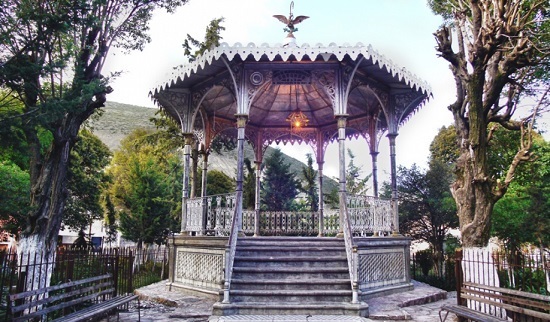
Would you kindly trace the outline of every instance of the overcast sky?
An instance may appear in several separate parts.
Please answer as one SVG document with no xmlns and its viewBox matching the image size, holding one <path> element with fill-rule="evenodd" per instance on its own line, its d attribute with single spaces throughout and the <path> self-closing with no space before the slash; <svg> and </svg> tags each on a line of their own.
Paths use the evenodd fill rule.
<svg viewBox="0 0 550 322">
<path fill-rule="evenodd" d="M 401 128 L 397 141 L 397 163 L 408 167 L 414 163 L 425 167 L 429 145 L 439 128 L 451 124 L 451 114 L 446 108 L 454 99 L 455 91 L 452 76 L 447 63 L 436 55 L 434 33 L 442 23 L 441 18 L 432 14 L 425 0 L 344 0 L 337 1 L 319 0 L 295 0 L 294 15 L 306 15 L 311 17 L 297 26 L 299 31 L 295 33 L 298 44 L 355 44 L 360 42 L 366 45 L 371 44 L 375 50 L 389 58 L 397 65 L 406 69 L 432 86 L 433 98 Z M 143 52 L 135 52 L 129 55 L 115 54 L 110 57 L 105 67 L 106 72 L 120 71 L 124 72 L 112 85 L 115 91 L 109 95 L 108 100 L 117 102 L 150 107 L 154 106 L 148 95 L 151 90 L 173 79 L 173 67 L 186 63 L 182 47 L 187 34 L 191 34 L 195 39 L 203 40 L 207 24 L 214 18 L 224 17 L 226 30 L 222 33 L 223 41 L 231 45 L 239 41 L 244 45 L 252 42 L 258 45 L 265 43 L 272 45 L 282 42 L 286 34 L 283 30 L 283 24 L 271 16 L 277 14 L 288 15 L 290 0 L 191 0 L 172 15 L 160 11 L 155 14 L 150 26 L 151 43 L 147 45 Z M 356 155 L 356 162 L 362 163 L 365 174 L 370 172 L 370 158 L 366 143 L 362 140 L 354 140 L 347 143 Z M 388 141 L 385 137 L 380 144 L 379 173 L 383 180 L 387 179 L 389 168 Z M 337 148 L 335 143 L 328 148 L 325 173 L 337 177 L 337 160 L 329 156 L 336 154 Z M 309 148 L 303 146 L 299 148 L 282 147 L 282 151 L 304 161 Z"/>
</svg>

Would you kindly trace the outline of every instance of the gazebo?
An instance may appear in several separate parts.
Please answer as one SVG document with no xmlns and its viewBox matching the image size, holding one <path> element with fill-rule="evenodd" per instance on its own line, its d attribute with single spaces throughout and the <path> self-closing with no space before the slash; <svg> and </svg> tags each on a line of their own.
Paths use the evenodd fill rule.
<svg viewBox="0 0 550 322">
<path fill-rule="evenodd" d="M 183 203 L 181 232 L 170 241 L 170 287 L 211 296 L 219 300 L 214 307 L 214 315 L 253 314 L 337 314 L 368 316 L 368 298 L 412 288 L 409 273 L 409 239 L 399 235 L 396 172 L 396 140 L 399 128 L 431 95 L 429 86 L 378 53 L 372 47 L 361 44 L 297 45 L 291 30 L 284 44 L 271 45 L 221 45 L 208 51 L 180 70 L 179 75 L 150 93 L 155 102 L 178 123 L 185 138 Z M 281 142 L 311 146 L 317 164 L 319 192 L 323 186 L 323 167 L 327 145 L 338 143 L 339 159 L 339 209 L 326 209 L 321 197 L 317 212 L 261 211 L 259 196 L 263 155 L 268 145 Z M 235 192 L 227 195 L 206 196 L 206 176 L 211 145 L 216 135 L 237 140 L 237 168 Z M 346 141 L 352 137 L 365 139 L 370 152 L 357 155 L 371 158 L 374 196 L 351 195 L 346 192 Z M 253 146 L 256 168 L 256 209 L 243 209 L 243 169 L 245 140 Z M 389 141 L 392 199 L 378 198 L 377 160 L 379 143 L 385 134 Z M 198 146 L 202 157 L 202 195 L 190 198 L 189 180 L 191 146 Z"/>
</svg>

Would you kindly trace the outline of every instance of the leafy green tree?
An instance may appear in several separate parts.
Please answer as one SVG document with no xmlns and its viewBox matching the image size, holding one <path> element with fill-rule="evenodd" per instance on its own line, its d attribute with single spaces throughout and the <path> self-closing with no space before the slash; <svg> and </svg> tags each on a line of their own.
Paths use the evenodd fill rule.
<svg viewBox="0 0 550 322">
<path fill-rule="evenodd" d="M 205 38 L 202 42 L 192 37 L 191 35 L 187 34 L 187 37 L 183 45 L 184 51 L 184 55 L 188 57 L 190 63 L 193 61 L 207 50 L 213 47 L 218 47 L 222 38 L 220 34 L 225 28 L 221 24 L 224 20 L 223 16 L 222 18 L 213 19 L 209 24 L 206 29 Z"/>
<path fill-rule="evenodd" d="M 75 231 L 84 230 L 92 224 L 94 220 L 102 219 L 104 211 L 101 202 L 101 195 L 103 191 L 108 183 L 109 179 L 105 172 L 105 168 L 110 162 L 111 153 L 108 147 L 96 136 L 88 130 L 81 130 L 79 134 L 79 138 L 71 152 L 70 162 L 68 174 L 68 196 L 63 216 L 63 224 Z"/>
<path fill-rule="evenodd" d="M 290 172 L 290 165 L 284 161 L 282 152 L 278 149 L 274 149 L 272 154 L 265 159 L 265 167 L 264 178 L 261 187 L 261 193 L 262 207 L 267 210 L 279 211 L 292 210 L 295 203 L 295 199 L 298 194 L 298 191 L 300 184 L 296 177 L 295 173 Z"/>
<path fill-rule="evenodd" d="M 176 151 L 166 151 L 163 144 L 156 145 L 155 134 L 138 128 L 121 141 L 120 149 L 115 153 L 108 171 L 113 180 L 109 192 L 119 217 L 119 226 L 123 237 L 141 244 L 162 243 L 169 232 L 178 229 L 178 221 L 180 217 L 181 201 L 181 195 L 174 192 L 182 187 L 180 181 L 175 178 L 181 178 L 181 167 L 177 166 L 179 158 Z"/>
<path fill-rule="evenodd" d="M 302 178 L 304 183 L 301 187 L 300 190 L 306 194 L 306 202 L 308 207 L 310 211 L 318 211 L 319 197 L 316 184 L 317 180 L 317 171 L 313 169 L 313 159 L 311 154 L 307 154 L 307 166 L 302 166 Z"/>
<path fill-rule="evenodd" d="M 422 240 L 430 244 L 433 251 L 437 272 L 441 277 L 444 254 L 444 242 L 450 228 L 457 228 L 458 222 L 454 201 L 451 195 L 449 186 L 452 180 L 452 174 L 448 165 L 434 158 L 430 163 L 430 168 L 426 172 L 420 169 L 415 165 L 408 169 L 403 167 L 399 168 L 397 180 L 400 202 L 399 206 L 400 216 L 400 233 L 411 237 L 415 240 Z"/>
<path fill-rule="evenodd" d="M 124 195 L 116 196 L 122 201 L 123 209 L 119 214 L 120 218 L 120 229 L 123 237 L 129 240 L 135 241 L 140 249 L 143 243 L 147 244 L 151 244 L 155 243 L 160 244 L 164 242 L 171 218 L 170 214 L 171 202 L 168 198 L 168 185 L 166 179 L 166 175 L 161 167 L 151 155 L 143 155 L 138 158 L 131 158 L 128 171 L 128 180 L 124 188 Z"/>
<path fill-rule="evenodd" d="M 235 180 L 224 173 L 220 171 L 216 170 L 212 170 L 207 172 L 207 195 L 211 195 L 226 194 L 235 191 Z"/>
<path fill-rule="evenodd" d="M 183 0 L 146 0 L 124 1 L 105 0 L 49 1 L 23 1 L 7 0 L 0 3 L 0 86 L 6 96 L 0 97 L 0 103 L 15 98 L 21 102 L 22 110 L 16 115 L 0 119 L 0 127 L 6 127 L 16 121 L 30 150 L 30 192 L 31 210 L 26 218 L 27 225 L 21 235 L 19 249 L 23 252 L 41 250 L 45 261 L 53 261 L 67 194 L 67 177 L 70 153 L 76 142 L 81 125 L 105 103 L 107 95 L 113 90 L 109 85 L 110 79 L 101 74 L 111 46 L 127 51 L 140 50 L 151 40 L 147 34 L 149 21 L 155 8 L 163 8 L 170 12 L 187 1 Z M 52 141 L 47 153 L 41 154 L 38 131 L 43 129 L 52 135 Z M 49 276 L 36 277 L 47 281 Z"/>
<path fill-rule="evenodd" d="M 550 229 L 550 188 L 548 184 L 550 180 L 550 144 L 541 137 L 537 136 L 534 143 L 534 152 L 537 157 L 533 162 L 522 164 L 517 173 L 517 178 L 511 185 L 506 195 L 496 203 L 494 211 L 492 233 L 505 243 L 507 248 L 515 250 L 525 243 L 529 243 L 533 245 L 539 245 L 544 248 L 550 246 L 550 237 L 548 233 Z"/>
<path fill-rule="evenodd" d="M 221 33 L 226 28 L 221 25 L 225 18 L 218 18 L 212 20 L 207 27 L 204 41 L 200 41 L 187 34 L 187 38 L 183 44 L 184 54 L 190 62 L 194 61 L 198 55 L 202 55 L 206 50 L 220 45 Z M 163 110 L 161 110 L 157 113 L 158 117 L 150 119 L 160 131 L 157 133 L 165 142 L 171 146 L 178 146 L 183 147 L 185 143 L 184 136 L 181 132 L 181 125 Z M 200 195 L 200 191 L 202 184 L 200 170 L 198 166 L 200 157 L 200 152 L 204 153 L 209 151 L 198 151 L 202 147 L 196 141 L 191 148 L 191 158 L 192 162 L 190 172 L 190 198 Z M 210 150 L 220 154 L 223 149 L 230 150 L 235 148 L 235 141 L 226 138 L 222 136 L 216 136 L 210 145 Z"/>
<path fill-rule="evenodd" d="M 244 161 L 246 172 L 244 179 L 243 186 L 243 209 L 255 209 L 256 183 L 255 168 L 251 166 L 251 161 L 247 158 L 245 158 Z"/>
<path fill-rule="evenodd" d="M 452 166 L 453 170 L 456 162 L 460 154 L 460 151 L 457 144 L 457 138 L 455 126 L 451 125 L 447 127 L 444 126 L 439 129 L 438 134 L 434 138 L 430 144 L 429 151 L 430 149 L 430 158 L 439 160 L 439 161 Z"/>
<path fill-rule="evenodd" d="M 367 185 L 371 175 L 369 175 L 362 177 L 362 167 L 355 165 L 355 156 L 349 148 L 347 151 L 349 159 L 346 171 L 346 190 L 349 195 L 365 195 L 369 189 Z M 333 209 L 338 207 L 339 197 L 338 188 L 334 188 L 329 194 L 324 195 L 324 202 L 329 205 Z M 339 179 L 333 178 L 337 181 Z"/>
<path fill-rule="evenodd" d="M 459 153 L 456 163 L 456 174 L 451 190 L 457 206 L 463 245 L 467 247 L 486 245 L 490 235 L 492 214 L 495 203 L 503 197 L 510 185 L 519 164 L 532 159 L 531 126 L 525 119 L 514 119 L 514 113 L 522 108 L 521 99 L 528 95 L 540 95 L 542 104 L 548 87 L 548 70 L 550 55 L 549 39 L 550 13 L 548 0 L 493 0 L 481 1 L 459 0 L 428 0 L 433 11 L 446 19 L 445 25 L 435 33 L 437 44 L 436 49 L 441 57 L 448 61 L 455 80 L 457 94 L 456 99 L 448 108 L 453 115 Z M 522 141 L 502 176 L 493 177 L 489 158 L 492 124 L 496 123 L 508 130 L 521 131 Z M 547 88 L 541 92 L 536 89 Z"/>
<path fill-rule="evenodd" d="M 2 229 L 13 234 L 18 234 L 25 223 L 25 216 L 29 210 L 29 200 L 30 178 L 28 171 L 24 171 L 17 165 L 9 161 L 0 161 L 0 219 L 2 222 Z"/>
<path fill-rule="evenodd" d="M 353 195 L 364 195 L 368 190 L 368 181 L 370 178 L 370 174 L 362 178 L 362 167 L 355 165 L 354 158 L 355 160 L 355 156 L 349 148 L 347 151 L 348 152 L 349 160 L 346 172 L 346 185 L 347 193 Z"/>
<path fill-rule="evenodd" d="M 533 147 L 532 152 L 535 157 L 531 162 L 525 162 L 518 166 L 515 176 L 515 180 L 511 183 L 506 195 L 496 203 L 493 211 L 491 236 L 495 236 L 504 242 L 506 247 L 510 249 L 518 249 L 521 245 L 528 243 L 539 245 L 548 245 L 547 234 L 541 232 L 548 231 L 550 226 L 548 222 L 550 216 L 544 207 L 539 209 L 538 205 L 545 205 L 550 197 L 547 187 L 549 167 L 549 156 L 548 144 L 539 134 L 533 133 Z M 488 158 L 492 177 L 500 178 L 506 173 L 507 165 L 513 161 L 516 152 L 520 147 L 520 133 L 516 131 L 509 131 L 496 124 L 491 124 L 490 129 L 490 134 Z M 444 126 L 432 142 L 430 149 L 432 157 L 444 160 L 453 167 L 459 155 L 458 149 L 451 143 L 456 141 L 456 132 L 453 125 L 446 128 Z M 538 225 L 532 225 L 535 221 Z"/>
<path fill-rule="evenodd" d="M 106 233 L 105 242 L 110 245 L 117 240 L 118 232 L 118 227 L 115 208 L 110 196 L 110 195 L 106 194 L 104 200 L 105 218 L 104 216 Z"/>
</svg>

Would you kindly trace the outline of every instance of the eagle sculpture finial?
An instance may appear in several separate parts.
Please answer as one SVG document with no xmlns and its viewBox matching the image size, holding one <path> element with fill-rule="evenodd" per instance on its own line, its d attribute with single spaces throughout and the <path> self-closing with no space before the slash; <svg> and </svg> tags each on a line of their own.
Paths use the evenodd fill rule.
<svg viewBox="0 0 550 322">
<path fill-rule="evenodd" d="M 310 17 L 301 15 L 294 18 L 292 11 L 294 6 L 294 1 L 292 1 L 290 5 L 290 12 L 288 18 L 283 15 L 274 15 L 273 17 L 277 18 L 279 21 L 283 22 L 286 26 L 284 29 L 285 32 L 288 32 L 288 37 L 293 37 L 293 32 L 298 31 L 298 29 L 294 27 L 297 24 Z"/>
</svg>

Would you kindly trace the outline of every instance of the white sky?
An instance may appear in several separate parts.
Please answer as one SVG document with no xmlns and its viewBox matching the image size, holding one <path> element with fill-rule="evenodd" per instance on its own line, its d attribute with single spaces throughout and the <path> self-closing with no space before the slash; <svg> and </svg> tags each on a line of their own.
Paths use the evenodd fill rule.
<svg viewBox="0 0 550 322">
<path fill-rule="evenodd" d="M 434 33 L 442 23 L 441 18 L 433 15 L 424 0 L 342 0 L 338 1 L 318 0 L 295 0 L 294 16 L 306 15 L 311 17 L 297 26 L 299 31 L 295 33 L 298 44 L 354 44 L 361 42 L 366 45 L 371 44 L 374 49 L 432 86 L 433 98 L 401 129 L 397 141 L 397 164 L 409 166 L 415 163 L 424 166 L 427 160 L 429 144 L 441 126 L 451 124 L 451 114 L 446 107 L 453 101 L 455 91 L 452 76 L 446 61 L 436 56 Z M 117 102 L 150 107 L 155 107 L 148 96 L 149 91 L 172 79 L 173 67 L 186 63 L 182 46 L 187 34 L 202 41 L 208 23 L 215 18 L 224 17 L 226 30 L 222 33 L 223 41 L 232 45 L 237 42 L 244 44 L 252 42 L 258 45 L 265 43 L 272 45 L 282 42 L 286 34 L 283 30 L 283 24 L 271 16 L 277 14 L 288 15 L 290 0 L 191 0 L 188 4 L 182 7 L 173 15 L 158 11 L 152 20 L 150 33 L 152 41 L 143 52 L 135 52 L 130 55 L 117 54 L 109 58 L 105 67 L 105 72 L 120 71 L 124 73 L 112 85 L 115 91 L 109 95 L 108 100 Z M 370 157 L 366 143 L 362 140 L 347 141 L 347 147 L 353 148 L 356 163 L 362 164 L 365 175 L 370 172 Z M 389 173 L 388 139 L 383 138 L 380 144 L 379 173 L 381 180 L 387 180 Z M 337 146 L 333 143 L 326 152 L 325 174 L 337 177 Z M 308 146 L 295 147 L 282 147 L 284 152 L 300 160 L 305 160 L 305 154 L 311 152 Z"/>
</svg>

